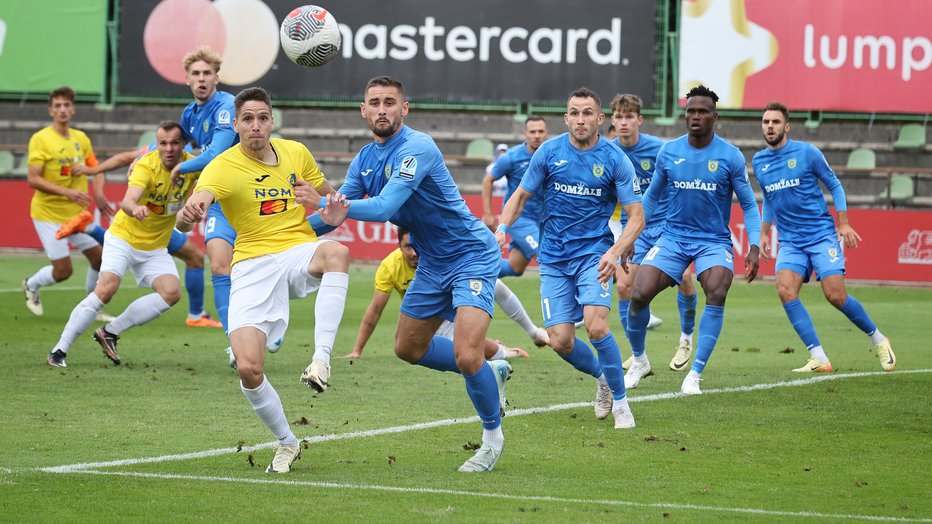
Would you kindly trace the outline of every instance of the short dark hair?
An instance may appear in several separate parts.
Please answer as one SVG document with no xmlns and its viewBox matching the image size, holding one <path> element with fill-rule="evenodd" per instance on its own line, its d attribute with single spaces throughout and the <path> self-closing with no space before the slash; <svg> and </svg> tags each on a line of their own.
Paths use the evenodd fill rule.
<svg viewBox="0 0 932 524">
<path fill-rule="evenodd" d="M 381 75 L 371 78 L 366 85 L 364 91 L 364 97 L 370 88 L 377 86 L 382 87 L 392 87 L 397 89 L 400 93 L 403 100 L 405 97 L 404 87 L 402 82 L 388 75 Z"/>
<path fill-rule="evenodd" d="M 702 96 L 711 98 L 713 102 L 713 107 L 719 99 L 718 95 L 713 91 L 703 85 L 697 85 L 691 89 L 686 95 L 687 100 L 692 97 L 698 96 Z"/>
<path fill-rule="evenodd" d="M 54 98 L 64 98 L 74 103 L 76 96 L 75 91 L 71 88 L 66 86 L 62 86 L 50 92 L 48 99 L 49 106 L 51 106 Z"/>
<path fill-rule="evenodd" d="M 789 121 L 789 112 L 787 107 L 783 104 L 777 101 L 772 101 L 765 106 L 763 112 L 772 111 L 779 111 L 783 114 L 785 121 Z"/>
<path fill-rule="evenodd" d="M 546 120 L 542 116 L 534 114 L 530 114 L 526 117 L 525 122 L 525 127 L 526 127 L 528 123 L 536 121 L 541 121 L 545 123 L 546 125 Z"/>
<path fill-rule="evenodd" d="M 409 230 L 405 228 L 401 227 L 397 227 L 397 232 L 398 244 L 400 245 L 402 244 L 402 240 L 405 235 L 409 235 Z"/>
<path fill-rule="evenodd" d="M 244 104 L 249 101 L 258 101 L 263 102 L 271 109 L 272 106 L 270 97 L 264 89 L 260 87 L 249 87 L 239 92 L 234 99 L 234 106 L 236 115 L 239 115 L 241 109 Z"/>
<path fill-rule="evenodd" d="M 643 101 L 639 96 L 632 94 L 622 94 L 620 93 L 615 95 L 611 103 L 611 108 L 613 112 L 618 112 L 631 111 L 640 116 L 643 105 Z"/>
<path fill-rule="evenodd" d="M 178 122 L 170 120 L 160 122 L 157 128 L 166 131 L 170 131 L 176 129 L 182 134 L 182 138 L 184 134 L 182 126 Z"/>
<path fill-rule="evenodd" d="M 585 86 L 581 86 L 572 91 L 567 101 L 573 98 L 592 98 L 596 103 L 597 107 L 601 110 L 601 101 L 599 95 L 593 90 Z"/>
</svg>

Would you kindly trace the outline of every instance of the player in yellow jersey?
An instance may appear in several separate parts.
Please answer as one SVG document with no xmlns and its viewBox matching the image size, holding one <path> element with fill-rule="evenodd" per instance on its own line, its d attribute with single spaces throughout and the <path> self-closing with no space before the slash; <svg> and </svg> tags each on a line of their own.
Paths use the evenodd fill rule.
<svg viewBox="0 0 932 524">
<path fill-rule="evenodd" d="M 411 243 L 407 229 L 399 228 L 397 234 L 399 247 L 384 258 L 376 271 L 373 297 L 365 313 L 359 328 L 354 350 L 343 358 L 360 358 L 366 344 L 374 331 L 389 300 L 393 290 L 403 297 L 414 277 L 418 262 L 418 256 Z M 520 348 L 506 346 L 498 341 L 486 339 L 485 348 L 485 356 L 487 360 L 497 360 L 511 358 L 529 358 L 528 352 Z M 438 329 L 436 335 L 453 339 L 453 323 L 445 320 Z"/>
<path fill-rule="evenodd" d="M 87 178 L 72 172 L 72 166 L 78 164 L 97 165 L 90 140 L 85 133 L 70 126 L 75 110 L 75 93 L 70 87 L 61 87 L 50 92 L 48 111 L 53 123 L 34 134 L 29 141 L 27 182 L 35 191 L 30 207 L 30 214 L 37 233 L 51 264 L 43 267 L 22 282 L 27 308 L 35 315 L 42 316 L 44 312 L 39 293 L 39 289 L 68 279 L 74 273 L 69 251 L 69 242 L 81 251 L 90 263 L 86 279 L 86 288 L 90 293 L 96 285 L 101 262 L 102 247 L 90 236 L 83 234 L 60 240 L 55 239 L 55 233 L 61 224 L 89 206 L 91 198 L 88 194 Z M 103 214 L 113 214 L 103 192 L 104 178 L 102 174 L 94 177 L 93 192 L 97 207 Z M 101 313 L 101 320 L 113 318 Z"/>
<path fill-rule="evenodd" d="M 140 287 L 150 287 L 154 292 L 135 300 L 113 321 L 95 331 L 94 338 L 101 346 L 105 355 L 115 364 L 122 362 L 117 353 L 117 340 L 122 332 L 132 327 L 151 321 L 166 311 L 180 299 L 179 280 L 176 266 L 167 251 L 176 215 L 182 207 L 186 196 L 194 185 L 199 173 L 193 173 L 180 178 L 177 184 L 171 184 L 171 171 L 175 165 L 189 157 L 183 150 L 184 144 L 181 126 L 176 122 L 167 121 L 160 124 L 156 134 L 157 150 L 149 153 L 141 158 L 130 177 L 121 205 L 106 235 L 99 278 L 93 291 L 74 308 L 59 340 L 48 357 L 48 363 L 53 366 L 66 367 L 65 357 L 72 344 L 92 323 L 96 315 L 115 295 L 127 269 L 132 271 Z"/>
<path fill-rule="evenodd" d="M 334 192 L 304 144 L 288 140 L 270 138 L 273 122 L 270 97 L 263 89 L 254 87 L 241 91 L 234 99 L 234 126 L 241 142 L 216 157 L 204 170 L 196 191 L 187 202 L 176 226 L 186 232 L 201 220 L 212 202 L 217 201 L 236 232 L 232 262 L 230 306 L 228 321 L 230 339 L 243 392 L 261 420 L 280 442 L 273 460 L 267 469 L 268 473 L 286 473 L 300 454 L 300 445 L 285 416 L 281 400 L 264 374 L 264 347 L 281 337 L 289 324 L 289 298 L 301 298 L 317 290 L 315 306 L 315 350 L 313 359 L 300 379 L 321 393 L 328 387 L 330 354 L 343 312 L 348 284 L 348 248 L 336 242 L 318 239 L 306 219 L 306 209 L 295 201 L 294 187 L 298 178 L 312 185 L 323 195 Z"/>
</svg>

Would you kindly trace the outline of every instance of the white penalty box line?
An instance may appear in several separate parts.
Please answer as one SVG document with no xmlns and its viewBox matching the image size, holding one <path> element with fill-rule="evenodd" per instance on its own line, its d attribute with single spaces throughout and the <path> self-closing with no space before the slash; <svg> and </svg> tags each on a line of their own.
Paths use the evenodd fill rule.
<svg viewBox="0 0 932 524">
<path fill-rule="evenodd" d="M 261 485 L 278 485 L 387 492 L 463 496 L 492 499 L 532 502 L 573 504 L 728 513 L 762 516 L 857 520 L 884 522 L 907 522 L 932 523 L 932 518 L 915 518 L 873 515 L 785 511 L 756 508 L 729 507 L 659 502 L 641 502 L 605 499 L 590 499 L 529 495 L 522 495 L 427 488 L 261 478 L 248 478 L 113 471 L 103 471 L 98 468 L 194 459 L 276 447 L 277 441 L 249 447 L 216 449 L 198 452 L 102 462 L 74 464 L 36 469 L 41 472 L 177 480 L 193 480 Z M 794 387 L 843 379 L 879 376 L 892 377 L 908 374 L 932 374 L 932 369 L 898 371 L 894 373 L 872 372 L 820 375 L 802 379 L 765 384 L 704 390 L 703 394 L 714 394 L 759 391 L 785 387 Z M 362 431 L 307 437 L 304 442 L 315 443 L 400 433 L 410 431 L 478 422 L 478 417 L 473 416 Z M 509 410 L 507 414 L 512 417 L 587 407 L 591 407 L 593 402 L 579 402 L 533 408 Z M 629 398 L 629 402 L 645 402 L 683 397 L 683 393 L 663 393 Z"/>
<path fill-rule="evenodd" d="M 72 473 L 93 469 L 196 459 L 228 454 L 248 452 L 276 447 L 280 443 L 273 441 L 252 446 L 244 446 L 236 448 L 224 448 L 186 453 L 98 462 L 91 462 L 39 468 L 36 470 L 48 473 Z M 703 395 L 746 392 L 766 390 L 784 387 L 795 387 L 841 379 L 880 376 L 892 377 L 907 374 L 923 374 L 932 373 L 932 369 L 920 369 L 890 372 L 869 372 L 825 374 L 794 380 L 735 387 L 703 390 Z M 317 444 L 325 442 L 370 437 L 479 422 L 478 416 L 446 419 L 400 426 L 396 426 L 367 430 L 305 437 L 301 441 L 310 444 Z M 593 402 L 576 402 L 531 408 L 507 410 L 506 414 L 510 418 L 593 406 Z M 670 392 L 650 395 L 629 397 L 629 402 L 636 403 L 663 400 L 686 396 L 679 392 Z"/>
</svg>

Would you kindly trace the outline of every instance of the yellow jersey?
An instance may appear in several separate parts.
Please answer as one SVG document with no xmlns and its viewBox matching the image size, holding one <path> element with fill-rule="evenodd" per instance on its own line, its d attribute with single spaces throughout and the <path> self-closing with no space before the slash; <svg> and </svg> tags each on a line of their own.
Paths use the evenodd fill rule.
<svg viewBox="0 0 932 524">
<path fill-rule="evenodd" d="M 243 145 L 231 147 L 213 159 L 202 172 L 196 189 L 209 191 L 220 205 L 236 234 L 232 264 L 260 256 L 282 252 L 301 244 L 318 240 L 306 219 L 306 209 L 296 202 L 294 191 L 296 177 L 302 178 L 319 190 L 323 188 L 326 181 L 313 156 L 303 144 L 295 141 L 274 138 L 269 141 L 279 160 L 276 164 L 267 164 L 243 153 Z"/>
<path fill-rule="evenodd" d="M 28 147 L 28 166 L 42 166 L 44 179 L 56 185 L 85 192 L 88 190 L 87 176 L 73 176 L 71 166 L 77 164 L 85 164 L 92 167 L 98 164 L 89 139 L 85 133 L 76 129 L 69 129 L 69 137 L 62 137 L 51 125 L 31 135 Z M 33 219 L 45 222 L 64 223 L 82 211 L 84 207 L 63 196 L 36 190 L 30 204 L 30 214 Z"/>
<path fill-rule="evenodd" d="M 613 213 L 610 218 L 610 220 L 616 221 L 620 221 L 621 218 L 622 208 L 620 203 L 616 203 L 615 209 Z"/>
<path fill-rule="evenodd" d="M 381 293 L 390 294 L 392 290 L 397 291 L 402 298 L 415 275 L 415 269 L 407 264 L 400 248 L 397 248 L 382 260 L 375 274 L 375 289 Z"/>
<path fill-rule="evenodd" d="M 164 168 L 157 149 L 146 154 L 137 161 L 127 185 L 143 188 L 143 193 L 137 204 L 148 207 L 149 215 L 141 221 L 125 213 L 122 209 L 117 212 L 109 229 L 110 233 L 126 242 L 136 249 L 150 251 L 168 246 L 175 222 L 175 216 L 182 208 L 200 173 L 196 172 L 182 175 L 174 186 L 170 183 L 171 171 Z M 188 153 L 182 152 L 180 163 L 194 157 Z"/>
</svg>

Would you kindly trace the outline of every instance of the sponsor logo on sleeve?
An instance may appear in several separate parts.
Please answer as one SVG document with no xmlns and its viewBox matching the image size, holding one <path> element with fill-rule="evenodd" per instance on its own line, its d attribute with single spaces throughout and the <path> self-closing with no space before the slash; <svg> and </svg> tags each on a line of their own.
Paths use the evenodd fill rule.
<svg viewBox="0 0 932 524">
<path fill-rule="evenodd" d="M 417 159 L 412 156 L 407 156 L 402 160 L 401 165 L 399 169 L 399 177 L 409 180 L 413 180 L 415 176 L 417 168 Z"/>
</svg>

